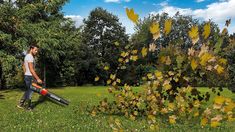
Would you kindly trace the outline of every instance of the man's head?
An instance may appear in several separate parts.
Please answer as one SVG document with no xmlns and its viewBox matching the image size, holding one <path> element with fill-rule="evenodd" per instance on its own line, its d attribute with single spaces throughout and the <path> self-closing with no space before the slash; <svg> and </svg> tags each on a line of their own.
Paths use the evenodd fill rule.
<svg viewBox="0 0 235 132">
<path fill-rule="evenodd" d="M 33 56 L 37 56 L 35 55 L 39 52 L 38 51 L 39 46 L 35 44 L 31 44 L 33 45 L 30 45 L 29 50 L 29 54 L 30 52 Z"/>
</svg>

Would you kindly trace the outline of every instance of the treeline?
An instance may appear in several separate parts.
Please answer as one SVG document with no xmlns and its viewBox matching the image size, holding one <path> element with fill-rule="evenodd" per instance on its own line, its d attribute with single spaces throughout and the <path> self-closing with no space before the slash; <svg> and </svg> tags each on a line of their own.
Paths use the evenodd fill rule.
<svg viewBox="0 0 235 132">
<path fill-rule="evenodd" d="M 105 71 L 108 69 L 114 72 L 119 67 L 121 62 L 120 57 L 122 51 L 129 50 L 136 50 L 140 51 L 143 46 L 148 47 L 152 42 L 152 36 L 149 30 L 150 25 L 154 21 L 159 21 L 162 26 L 165 20 L 170 18 L 167 13 L 148 16 L 139 22 L 135 27 L 135 32 L 132 36 L 128 36 L 123 25 L 119 22 L 119 18 L 106 10 L 98 7 L 91 11 L 87 19 L 84 20 L 81 27 L 75 27 L 75 23 L 70 19 L 65 17 L 61 10 L 68 0 L 57 0 L 53 1 L 37 0 L 18 0 L 14 2 L 8 1 L 0 1 L 0 89 L 22 87 L 23 83 L 22 63 L 24 57 L 21 53 L 26 50 L 29 45 L 36 42 L 40 47 L 39 55 L 36 61 L 37 70 L 45 81 L 47 86 L 74 86 L 86 84 L 101 85 L 105 85 L 110 72 Z M 162 38 L 156 42 L 157 48 L 167 46 L 171 40 L 169 39 L 175 39 L 175 44 L 180 44 L 183 49 L 188 50 L 192 43 L 187 35 L 188 29 L 194 24 L 201 25 L 200 30 L 202 30 L 204 22 L 200 22 L 190 16 L 183 16 L 178 13 L 172 17 L 173 21 L 173 28 L 170 34 L 166 37 Z M 119 74 L 123 83 L 128 83 L 132 85 L 137 85 L 141 84 L 142 76 L 148 72 L 158 68 L 150 66 L 157 61 L 156 54 L 160 51 L 156 50 L 155 53 L 148 54 L 148 58 L 139 59 L 135 62 L 130 61 L 126 67 Z M 218 54 L 227 58 L 229 63 L 229 71 L 230 81 L 220 82 L 230 86 L 235 85 L 235 60 L 234 58 L 235 54 L 234 45 L 235 47 L 234 35 L 225 34 L 225 39 L 221 42 L 219 48 L 223 48 Z M 218 43 L 216 37 L 218 37 L 220 30 L 217 25 L 212 22 L 210 38 L 212 38 L 210 43 L 214 45 Z M 99 81 L 94 81 L 96 76 L 100 77 Z M 198 85 L 205 85 L 201 79 Z"/>
</svg>

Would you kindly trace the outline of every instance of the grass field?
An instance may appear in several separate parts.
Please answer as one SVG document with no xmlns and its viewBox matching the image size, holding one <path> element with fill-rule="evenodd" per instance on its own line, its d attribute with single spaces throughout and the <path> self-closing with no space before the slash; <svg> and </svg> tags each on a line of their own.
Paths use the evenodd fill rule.
<svg viewBox="0 0 235 132">
<path fill-rule="evenodd" d="M 89 131 L 99 131 L 103 132 L 108 131 L 113 131 L 112 126 L 116 127 L 115 126 L 114 120 L 118 118 L 121 122 L 121 128 L 125 131 L 150 131 L 149 126 L 145 118 L 132 121 L 128 119 L 123 116 L 99 114 L 93 118 L 86 110 L 99 103 L 98 102 L 105 97 L 112 98 L 112 97 L 107 91 L 106 87 L 97 87 L 87 86 L 85 87 L 69 87 L 54 89 L 48 89 L 51 91 L 61 96 L 70 101 L 70 106 L 64 107 L 47 100 L 37 105 L 32 112 L 17 108 L 16 105 L 21 96 L 22 96 L 23 92 L 19 90 L 14 90 L 0 91 L 0 131 L 47 131 Z M 235 132 L 235 123 L 223 123 L 220 127 L 216 128 L 205 127 L 201 128 L 198 121 L 198 123 L 192 122 L 182 123 L 178 123 L 174 125 L 169 125 L 163 121 L 159 117 L 159 127 L 158 131 L 213 131 L 228 131 Z M 224 96 L 233 98 L 235 101 L 235 95 L 226 89 L 222 93 Z M 33 101 L 37 100 L 39 96 L 38 94 L 34 93 L 33 97 Z M 210 89 L 204 88 L 200 88 L 200 91 L 205 92 Z M 141 88 L 135 88 L 137 91 Z"/>
</svg>

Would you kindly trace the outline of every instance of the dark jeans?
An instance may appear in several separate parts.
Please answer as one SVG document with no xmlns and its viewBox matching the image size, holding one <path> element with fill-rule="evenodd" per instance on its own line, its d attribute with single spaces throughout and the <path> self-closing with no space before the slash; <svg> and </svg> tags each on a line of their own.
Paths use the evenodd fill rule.
<svg viewBox="0 0 235 132">
<path fill-rule="evenodd" d="M 26 90 L 24 94 L 21 99 L 22 100 L 31 100 L 33 92 L 32 88 L 31 90 L 33 78 L 32 76 L 25 75 L 24 78 L 25 83 L 26 87 Z"/>
</svg>

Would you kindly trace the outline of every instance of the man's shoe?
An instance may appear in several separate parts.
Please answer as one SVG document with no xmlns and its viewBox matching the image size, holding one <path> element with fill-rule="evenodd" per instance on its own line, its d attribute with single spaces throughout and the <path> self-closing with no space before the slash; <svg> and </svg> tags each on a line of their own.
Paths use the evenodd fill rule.
<svg viewBox="0 0 235 132">
<path fill-rule="evenodd" d="M 17 107 L 21 109 L 25 109 L 24 108 L 22 104 L 18 104 Z"/>
</svg>

